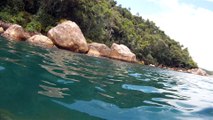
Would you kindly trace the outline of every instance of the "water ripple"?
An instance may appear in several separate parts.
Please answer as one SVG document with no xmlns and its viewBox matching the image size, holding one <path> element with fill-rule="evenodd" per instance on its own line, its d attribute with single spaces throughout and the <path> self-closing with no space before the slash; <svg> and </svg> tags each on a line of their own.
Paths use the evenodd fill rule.
<svg viewBox="0 0 213 120">
<path fill-rule="evenodd" d="M 0 67 L 0 71 L 5 70 L 5 67 L 1 66 Z"/>
<path fill-rule="evenodd" d="M 43 89 L 42 91 L 38 91 L 38 95 L 39 94 L 50 97 L 57 98 L 64 98 L 64 96 L 68 96 L 70 95 L 62 92 L 65 91 L 69 91 L 69 88 L 60 88 L 47 86 L 43 85 L 39 85 L 39 87 Z"/>
<path fill-rule="evenodd" d="M 122 86 L 123 89 L 132 90 L 140 91 L 146 93 L 160 93 L 162 92 L 158 89 L 154 87 L 148 86 L 146 86 L 132 85 L 125 84 L 123 85 Z"/>
<path fill-rule="evenodd" d="M 0 96 L 4 96 L 0 98 L 0 105 L 16 114 L 21 118 L 36 120 L 43 120 L 50 119 L 49 117 L 53 117 L 52 119 L 79 119 L 79 115 L 84 119 L 106 119 L 115 120 L 120 119 L 124 120 L 157 119 L 208 119 L 213 118 L 212 110 L 213 106 L 213 79 L 211 78 L 197 76 L 185 73 L 181 73 L 147 66 L 117 61 L 104 58 L 96 58 L 74 53 L 67 51 L 55 49 L 46 49 L 29 45 L 24 42 L 12 42 L 4 41 L 0 38 L 1 45 L 0 60 Z M 60 115 L 56 113 L 64 113 L 59 118 L 54 118 Z M 54 116 L 54 112 L 58 115 Z M 50 113 L 52 115 L 47 117 Z"/>
</svg>

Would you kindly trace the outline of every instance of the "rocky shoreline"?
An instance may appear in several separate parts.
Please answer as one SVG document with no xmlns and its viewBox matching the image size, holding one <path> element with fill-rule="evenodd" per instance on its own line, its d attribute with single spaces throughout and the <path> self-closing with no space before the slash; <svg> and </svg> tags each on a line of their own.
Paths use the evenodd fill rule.
<svg viewBox="0 0 213 120">
<path fill-rule="evenodd" d="M 121 44 L 121 45 L 114 43 L 113 43 L 111 48 L 110 48 L 104 44 L 98 43 L 92 43 L 88 44 L 81 30 L 78 25 L 74 22 L 70 21 L 66 21 L 62 23 L 59 24 L 48 31 L 47 36 L 43 35 L 40 33 L 34 33 L 26 32 L 23 28 L 22 26 L 15 24 L 5 23 L 1 21 L 0 24 L 0 31 L 1 35 L 9 40 L 22 41 L 26 41 L 32 44 L 50 48 L 55 46 L 60 49 L 63 49 L 68 50 L 74 52 L 87 54 L 91 56 L 94 56 L 99 57 L 99 56 L 120 60 L 130 62 L 137 62 L 136 59 L 136 55 L 130 51 L 130 49 L 126 46 Z"/>
<path fill-rule="evenodd" d="M 111 48 L 110 48 L 104 44 L 98 43 L 90 43 L 88 44 L 80 28 L 75 22 L 69 21 L 63 21 L 65 22 L 59 24 L 48 31 L 47 36 L 43 35 L 40 33 L 34 33 L 26 32 L 22 26 L 16 24 L 6 23 L 2 21 L 0 21 L 0 32 L 1 36 L 2 36 L 9 40 L 22 41 L 26 41 L 32 44 L 33 44 L 44 47 L 51 48 L 55 46 L 60 49 L 63 49 L 68 50 L 74 52 L 83 53 L 91 56 L 100 57 L 105 57 L 113 59 L 115 59 L 128 62 L 139 63 L 144 63 L 142 62 L 138 62 L 134 53 L 132 53 L 130 49 L 126 46 L 122 44 L 121 45 L 114 43 L 112 44 Z M 158 66 L 158 67 L 181 72 L 185 72 L 194 74 L 198 75 L 207 76 L 207 73 L 203 70 L 199 68 L 195 69 L 187 69 L 173 68 Z"/>
<path fill-rule="evenodd" d="M 156 67 L 167 69 L 174 71 L 182 72 L 187 73 L 189 73 L 202 76 L 209 76 L 207 73 L 207 72 L 200 68 L 189 69 L 181 68 L 176 68 L 166 67 L 158 66 Z"/>
</svg>

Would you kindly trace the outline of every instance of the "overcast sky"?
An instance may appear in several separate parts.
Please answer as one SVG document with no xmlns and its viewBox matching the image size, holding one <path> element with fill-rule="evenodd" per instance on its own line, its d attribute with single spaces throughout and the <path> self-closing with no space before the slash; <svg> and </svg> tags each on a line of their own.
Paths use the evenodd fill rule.
<svg viewBox="0 0 213 120">
<path fill-rule="evenodd" d="M 193 58 L 198 64 L 201 67 L 209 70 L 213 70 L 213 0 L 117 0 L 118 4 L 120 4 L 124 7 L 131 8 L 131 12 L 134 14 L 138 13 L 145 19 L 149 19 L 155 22 L 157 26 L 173 39 L 177 40 L 186 47 L 187 47 L 190 53 Z"/>
</svg>

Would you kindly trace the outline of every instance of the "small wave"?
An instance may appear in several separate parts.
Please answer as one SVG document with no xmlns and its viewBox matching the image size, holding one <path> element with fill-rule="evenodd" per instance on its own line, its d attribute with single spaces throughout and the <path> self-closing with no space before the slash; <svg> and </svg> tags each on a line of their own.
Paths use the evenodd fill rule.
<svg viewBox="0 0 213 120">
<path fill-rule="evenodd" d="M 133 85 L 126 84 L 122 85 L 122 87 L 123 89 L 132 90 L 140 91 L 146 93 L 160 93 L 162 92 L 157 89 L 157 88 L 149 86 L 145 86 Z"/>
<path fill-rule="evenodd" d="M 63 84 L 73 84 L 75 82 L 70 80 L 68 82 L 68 80 L 58 79 L 57 82 Z"/>
<path fill-rule="evenodd" d="M 5 70 L 5 67 L 1 66 L 0 67 L 0 71 Z"/>
</svg>

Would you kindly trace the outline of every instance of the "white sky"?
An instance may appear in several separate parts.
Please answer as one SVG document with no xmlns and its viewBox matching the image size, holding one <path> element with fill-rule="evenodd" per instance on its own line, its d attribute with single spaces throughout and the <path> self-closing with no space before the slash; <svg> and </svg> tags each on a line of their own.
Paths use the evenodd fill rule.
<svg viewBox="0 0 213 120">
<path fill-rule="evenodd" d="M 184 0 L 129 0 L 117 0 L 118 4 L 122 4 L 123 7 L 130 7 L 133 14 L 139 12 L 142 17 L 146 19 L 149 19 L 155 22 L 157 26 L 159 26 L 161 30 L 165 31 L 167 35 L 184 45 L 186 48 L 187 46 L 190 53 L 193 58 L 198 64 L 201 67 L 209 70 L 213 70 L 213 41 L 213 0 Z M 212 4 L 212 8 L 207 6 L 211 6 Z"/>
</svg>

